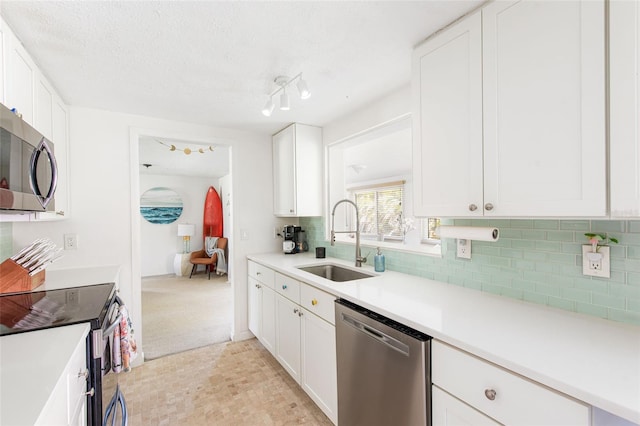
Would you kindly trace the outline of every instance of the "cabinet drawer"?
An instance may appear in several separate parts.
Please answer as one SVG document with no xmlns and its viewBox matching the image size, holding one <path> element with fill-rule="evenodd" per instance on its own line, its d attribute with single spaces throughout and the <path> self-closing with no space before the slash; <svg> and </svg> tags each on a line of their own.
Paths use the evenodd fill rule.
<svg viewBox="0 0 640 426">
<path fill-rule="evenodd" d="M 283 275 L 279 273 L 275 273 L 275 289 L 276 291 L 297 304 L 300 304 L 300 283 L 296 280 L 290 277 Z"/>
<path fill-rule="evenodd" d="M 336 298 L 335 296 L 308 285 L 301 283 L 300 290 L 300 305 L 330 323 L 335 325 L 335 313 L 334 302 Z"/>
<path fill-rule="evenodd" d="M 512 425 L 526 424 L 533 425 L 590 425 L 590 412 L 589 407 L 567 396 L 563 395 L 474 356 L 434 340 L 432 344 L 432 377 L 433 383 L 480 411 L 502 423 Z"/>
<path fill-rule="evenodd" d="M 249 276 L 257 280 L 263 284 L 273 289 L 274 287 L 275 276 L 275 272 L 267 267 L 259 264 L 249 260 L 248 265 Z"/>
</svg>

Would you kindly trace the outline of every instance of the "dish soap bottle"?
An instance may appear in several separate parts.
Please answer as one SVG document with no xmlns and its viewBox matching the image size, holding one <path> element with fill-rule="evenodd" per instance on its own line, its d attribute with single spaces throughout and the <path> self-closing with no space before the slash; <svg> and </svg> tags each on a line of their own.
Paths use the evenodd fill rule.
<svg viewBox="0 0 640 426">
<path fill-rule="evenodd" d="M 377 254 L 374 257 L 374 270 L 377 272 L 384 272 L 385 270 L 385 257 L 381 252 L 380 248 L 378 246 L 377 250 Z"/>
</svg>

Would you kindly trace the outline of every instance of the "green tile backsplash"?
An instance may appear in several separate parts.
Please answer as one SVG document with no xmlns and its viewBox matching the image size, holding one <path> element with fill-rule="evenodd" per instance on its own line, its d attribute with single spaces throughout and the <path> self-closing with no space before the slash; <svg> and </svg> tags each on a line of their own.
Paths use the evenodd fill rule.
<svg viewBox="0 0 640 426">
<path fill-rule="evenodd" d="M 455 241 L 451 239 L 444 240 L 442 258 L 413 254 L 385 249 L 387 269 L 467 287 L 504 296 L 622 322 L 640 325 L 640 221 L 570 220 L 478 219 L 455 219 L 454 224 L 460 226 L 497 226 L 500 230 L 500 240 L 495 242 L 472 241 L 472 260 L 464 260 L 455 258 Z M 611 279 L 582 276 L 582 258 L 581 245 L 587 243 L 584 232 L 606 232 L 619 239 L 619 244 L 611 246 Z M 338 243 L 332 248 L 324 237 L 324 218 L 300 218 L 300 225 L 305 229 L 311 251 L 317 246 L 326 246 L 327 256 L 351 260 L 354 247 Z"/>
</svg>

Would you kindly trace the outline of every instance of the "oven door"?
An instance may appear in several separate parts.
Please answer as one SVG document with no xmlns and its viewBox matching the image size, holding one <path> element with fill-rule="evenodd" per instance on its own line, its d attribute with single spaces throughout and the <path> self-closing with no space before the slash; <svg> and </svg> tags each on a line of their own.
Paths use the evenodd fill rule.
<svg viewBox="0 0 640 426">
<path fill-rule="evenodd" d="M 108 374 L 111 369 L 111 350 L 109 337 L 112 336 L 114 329 L 119 323 L 121 318 L 118 312 L 119 308 L 123 303 L 121 299 L 115 294 L 109 304 L 106 315 L 99 327 L 90 332 L 88 346 L 90 349 L 87 355 L 87 364 L 89 365 L 90 381 L 89 385 L 93 392 L 89 391 L 89 396 L 87 414 L 88 425 L 101 426 L 103 418 L 102 393 L 102 379 L 104 375 Z"/>
</svg>

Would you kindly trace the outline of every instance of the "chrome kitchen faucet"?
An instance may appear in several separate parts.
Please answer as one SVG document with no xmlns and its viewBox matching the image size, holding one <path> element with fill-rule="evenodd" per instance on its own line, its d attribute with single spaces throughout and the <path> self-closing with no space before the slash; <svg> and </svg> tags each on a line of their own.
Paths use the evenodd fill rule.
<svg viewBox="0 0 640 426">
<path fill-rule="evenodd" d="M 331 225 L 331 246 L 335 246 L 335 233 L 350 233 L 355 232 L 351 230 L 343 231 L 335 231 L 334 225 L 335 217 L 335 211 L 338 205 L 345 202 L 351 204 L 355 208 L 356 216 L 356 231 L 355 229 L 356 237 L 355 267 L 361 267 L 363 262 L 366 264 L 367 258 L 361 256 L 360 237 L 360 230 L 359 213 L 357 205 L 352 201 L 348 199 L 344 199 L 337 202 L 334 206 L 331 214 L 332 218 Z"/>
</svg>

